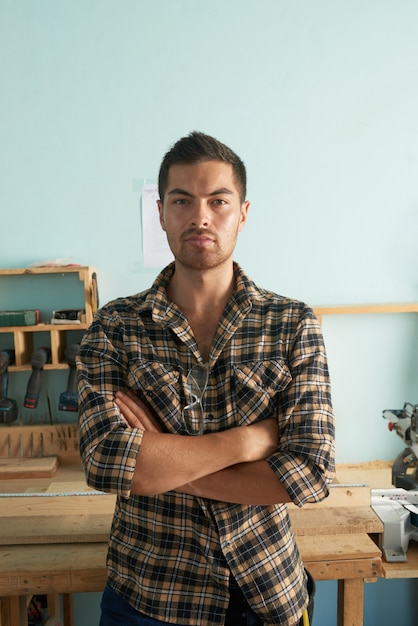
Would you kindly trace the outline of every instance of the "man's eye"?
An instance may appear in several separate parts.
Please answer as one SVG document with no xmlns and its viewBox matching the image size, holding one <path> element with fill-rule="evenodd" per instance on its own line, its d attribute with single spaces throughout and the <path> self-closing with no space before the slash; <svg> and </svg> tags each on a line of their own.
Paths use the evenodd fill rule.
<svg viewBox="0 0 418 626">
<path fill-rule="evenodd" d="M 174 202 L 175 205 L 183 205 L 188 203 L 188 200 L 184 198 L 177 198 L 179 199 L 175 199 Z"/>
<path fill-rule="evenodd" d="M 213 204 L 218 205 L 216 206 L 221 206 L 226 204 L 226 202 L 225 200 L 220 198 L 221 199 L 215 199 L 213 202 Z"/>
</svg>

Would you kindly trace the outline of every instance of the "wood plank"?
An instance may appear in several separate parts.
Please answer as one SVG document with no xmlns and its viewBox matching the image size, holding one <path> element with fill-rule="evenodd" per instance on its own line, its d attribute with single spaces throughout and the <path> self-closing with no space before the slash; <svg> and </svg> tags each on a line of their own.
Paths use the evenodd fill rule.
<svg viewBox="0 0 418 626">
<path fill-rule="evenodd" d="M 7 507 L 0 507 L 0 544 L 25 543 L 60 543 L 68 540 L 82 542 L 93 542 L 106 540 L 105 533 L 109 533 L 115 504 L 115 495 L 60 496 L 48 497 L 42 496 L 7 497 Z M 325 536 L 342 534 L 379 533 L 383 532 L 383 524 L 370 507 L 320 509 L 319 508 L 299 509 L 295 507 L 290 512 L 293 528 L 297 537 Z"/>
<path fill-rule="evenodd" d="M 370 487 L 351 487 L 335 486 L 330 489 L 330 495 L 326 499 L 314 504 L 307 504 L 302 508 L 330 508 L 341 507 L 366 506 L 370 506 Z"/>
<path fill-rule="evenodd" d="M 0 456 L 2 460 L 11 458 L 15 459 L 23 457 L 36 459 L 57 456 L 61 465 L 70 462 L 79 466 L 80 476 L 83 477 L 79 451 L 78 430 L 76 424 L 58 424 L 54 425 L 46 424 L 38 424 L 27 426 L 11 425 L 1 430 L 3 435 L 0 440 Z"/>
<path fill-rule="evenodd" d="M 28 275 L 51 274 L 78 273 L 84 274 L 87 270 L 87 273 L 95 268 L 89 266 L 73 265 L 54 266 L 50 265 L 49 266 L 37 267 L 16 268 L 4 269 L 0 269 L 0 275 Z"/>
<path fill-rule="evenodd" d="M 390 579 L 418 578 L 418 543 L 414 541 L 411 541 L 408 547 L 407 554 L 407 562 L 388 562 L 384 560 L 382 564 L 382 572 L 384 577 Z"/>
<path fill-rule="evenodd" d="M 106 504 L 103 508 L 102 496 L 79 497 L 78 512 L 71 501 L 67 507 L 65 501 L 52 512 L 50 506 L 34 509 L 29 516 L 24 514 L 24 502 L 20 508 L 20 513 L 13 515 L 4 514 L 0 516 L 0 545 L 11 545 L 17 543 L 26 544 L 37 543 L 88 542 L 107 541 L 109 535 L 113 513 L 113 500 L 108 500 L 112 505 Z M 364 517 L 359 517 L 358 512 L 353 512 L 354 518 L 341 515 L 341 511 L 335 510 L 325 517 L 320 512 L 312 511 L 304 515 L 300 514 L 297 520 L 293 525 L 298 541 L 306 538 L 310 541 L 319 541 L 323 538 L 351 535 L 354 542 L 361 533 L 380 532 L 382 528 L 382 522 L 376 517 L 376 525 Z M 90 499 L 90 509 L 97 502 L 97 508 L 94 514 L 90 511 L 83 507 L 83 499 Z M 71 500 L 73 496 L 60 499 Z M 53 498 L 54 502 L 60 496 Z M 362 526 L 364 531 L 359 531 Z"/>
<path fill-rule="evenodd" d="M 75 495 L 61 496 L 47 496 L 42 495 L 10 496 L 3 499 L 7 501 L 7 506 L 0 507 L 0 519 L 11 517 L 25 517 L 38 516 L 57 517 L 69 515 L 76 515 L 81 514 L 95 516 L 101 514 L 113 514 L 116 498 L 116 496 L 110 494 L 98 495 L 87 495 L 79 496 Z"/>
<path fill-rule="evenodd" d="M 0 519 L 0 545 L 14 545 L 45 544 L 74 543 L 107 542 L 109 537 L 112 518 L 111 514 L 97 514 L 95 516 L 82 514 L 47 517 L 43 515 L 37 515 L 29 517 L 5 517 Z"/>
<path fill-rule="evenodd" d="M 320 317 L 324 315 L 333 315 L 338 314 L 342 315 L 363 314 L 397 313 L 418 313 L 418 303 L 410 303 L 403 303 L 375 304 L 353 305 L 329 306 L 323 306 L 313 307 L 315 314 Z"/>
<path fill-rule="evenodd" d="M 78 459 L 77 465 L 73 464 L 66 464 L 66 458 L 59 454 L 55 455 L 58 456 L 59 465 L 56 473 L 54 477 L 44 478 L 39 478 L 29 481 L 26 479 L 2 480 L 0 484 L 0 492 L 3 494 L 26 494 L 29 492 L 33 494 L 45 493 L 53 481 L 61 481 L 65 482 L 80 481 L 83 477 L 81 466 L 80 457 Z M 56 453 L 51 452 L 51 454 L 46 454 L 43 456 L 52 456 Z"/>
<path fill-rule="evenodd" d="M 392 488 L 392 466 L 394 461 L 375 460 L 363 463 L 354 463 L 338 464 L 334 483 L 339 484 L 356 483 L 364 483 L 371 488 Z"/>
<path fill-rule="evenodd" d="M 381 551 L 367 534 L 351 534 L 349 535 L 307 536 L 297 537 L 297 544 L 304 559 L 310 562 L 319 561 L 337 561 L 343 559 L 354 560 L 356 559 L 381 558 Z"/>
<path fill-rule="evenodd" d="M 10 479 L 33 478 L 38 478 L 51 477 L 55 475 L 58 465 L 58 459 L 55 455 L 50 457 L 36 458 L 6 458 L 0 459 L 0 480 Z"/>
<path fill-rule="evenodd" d="M 58 544 L 51 546 L 47 551 L 43 545 L 10 546 L 3 550 L 0 562 L 0 595 L 4 596 L 21 595 L 29 593 L 71 593 L 81 591 L 102 591 L 106 581 L 106 563 L 107 543 L 84 543 L 82 544 Z M 378 576 L 381 563 L 380 552 L 367 536 L 351 535 L 337 541 L 334 536 L 328 538 L 322 537 L 314 544 L 305 538 L 300 545 L 301 554 L 305 564 L 317 580 L 352 578 L 366 579 Z M 352 537 L 356 538 L 355 545 Z"/>
<path fill-rule="evenodd" d="M 27 598 L 24 596 L 19 597 L 13 596 L 12 597 L 0 598 L 0 626 L 27 626 Z"/>
<path fill-rule="evenodd" d="M 382 562 L 380 558 L 369 559 L 347 560 L 347 559 L 328 561 L 310 561 L 303 559 L 305 567 L 310 571 L 315 580 L 330 580 L 359 579 L 365 582 L 370 582 L 381 576 L 382 566 Z"/>
<path fill-rule="evenodd" d="M 322 508 L 316 505 L 309 508 L 304 507 L 300 509 L 294 508 L 290 508 L 289 513 L 294 531 L 297 536 L 306 536 L 342 534 L 375 533 L 379 533 L 383 532 L 383 523 L 369 506 L 359 506 L 335 508 Z"/>
<path fill-rule="evenodd" d="M 46 551 L 45 546 L 33 545 L 21 547 L 12 545 L 2 552 L 2 557 L 0 561 L 0 596 L 9 596 L 29 594 L 69 593 L 80 592 L 103 591 L 106 581 L 106 562 L 107 544 L 103 543 L 89 544 L 57 544 Z"/>
<path fill-rule="evenodd" d="M 337 620 L 338 626 L 363 626 L 364 600 L 364 588 L 363 581 L 358 579 L 350 579 L 348 580 L 341 580 L 338 584 L 338 611 Z"/>
<path fill-rule="evenodd" d="M 65 494 L 77 494 L 86 493 L 90 492 L 94 490 L 87 485 L 85 481 L 82 480 L 78 481 L 54 481 L 49 484 L 44 493 Z"/>
<path fill-rule="evenodd" d="M 63 605 L 64 621 L 65 626 L 74 626 L 74 611 L 73 600 L 72 595 L 67 593 L 68 594 L 63 594 L 62 601 Z"/>
</svg>

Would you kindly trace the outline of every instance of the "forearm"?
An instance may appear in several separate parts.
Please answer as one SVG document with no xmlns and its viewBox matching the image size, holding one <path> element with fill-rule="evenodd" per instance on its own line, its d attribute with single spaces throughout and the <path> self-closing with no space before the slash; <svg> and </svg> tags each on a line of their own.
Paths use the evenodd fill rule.
<svg viewBox="0 0 418 626">
<path fill-rule="evenodd" d="M 214 474 L 230 466 L 245 462 L 252 459 L 254 452 L 253 438 L 250 438 L 250 430 L 246 427 L 239 427 L 227 431 L 193 437 L 145 431 L 137 458 L 132 484 L 132 493 L 140 495 L 153 495 L 177 489 L 181 485 L 199 480 L 205 476 Z"/>
<path fill-rule="evenodd" d="M 288 493 L 266 461 L 256 461 L 254 462 L 237 464 L 203 477 L 191 483 L 179 487 L 176 491 L 196 496 L 232 503 L 254 505 L 269 505 L 291 501 Z"/>
</svg>

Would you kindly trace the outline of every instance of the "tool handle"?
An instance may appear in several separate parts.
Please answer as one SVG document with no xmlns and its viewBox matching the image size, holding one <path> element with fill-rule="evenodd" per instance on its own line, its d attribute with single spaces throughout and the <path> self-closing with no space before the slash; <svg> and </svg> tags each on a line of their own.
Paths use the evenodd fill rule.
<svg viewBox="0 0 418 626">
<path fill-rule="evenodd" d="M 32 409 L 36 408 L 38 403 L 43 377 L 43 367 L 49 360 L 51 352 L 49 348 L 39 348 L 33 352 L 31 357 L 32 373 L 29 379 L 23 407 Z"/>
<path fill-rule="evenodd" d="M 70 366 L 69 375 L 67 385 L 67 393 L 76 394 L 77 392 L 77 381 L 76 358 L 80 349 L 80 344 L 73 344 L 68 346 L 64 353 L 67 360 Z"/>
<path fill-rule="evenodd" d="M 1 374 L 5 373 L 10 365 L 14 363 L 15 359 L 15 352 L 14 350 L 10 350 L 6 349 L 8 350 L 1 350 L 0 353 L 0 374 Z"/>
<path fill-rule="evenodd" d="M 43 371 L 42 369 L 35 369 L 32 373 L 29 380 L 27 389 L 24 401 L 24 408 L 36 409 L 38 402 L 42 383 Z"/>
<path fill-rule="evenodd" d="M 0 374 L 0 400 L 3 400 L 7 398 L 8 380 L 8 375 L 7 370 Z"/>
<path fill-rule="evenodd" d="M 6 350 L 1 350 L 0 353 L 0 400 L 7 399 L 8 382 L 8 367 L 15 362 L 15 350 L 8 349 Z"/>
<path fill-rule="evenodd" d="M 67 388 L 67 392 L 70 393 L 77 393 L 77 371 L 75 366 L 70 366 L 69 377 L 68 376 Z"/>
</svg>

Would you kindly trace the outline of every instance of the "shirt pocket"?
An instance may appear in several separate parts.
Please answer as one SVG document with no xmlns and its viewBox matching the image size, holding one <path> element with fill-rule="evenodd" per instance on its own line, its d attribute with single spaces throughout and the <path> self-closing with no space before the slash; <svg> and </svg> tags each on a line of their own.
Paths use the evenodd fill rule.
<svg viewBox="0 0 418 626">
<path fill-rule="evenodd" d="M 234 364 L 233 371 L 235 413 L 238 425 L 248 424 L 277 415 L 280 399 L 280 393 L 290 384 L 292 377 L 287 365 L 284 361 L 270 360 Z"/>
<path fill-rule="evenodd" d="M 139 398 L 146 403 L 159 418 L 164 426 L 167 432 L 176 433 L 182 431 L 181 412 L 181 403 L 182 393 L 181 376 L 179 370 L 169 369 L 159 362 L 145 361 L 139 361 L 130 365 L 127 381 L 127 386 L 136 392 Z"/>
</svg>

